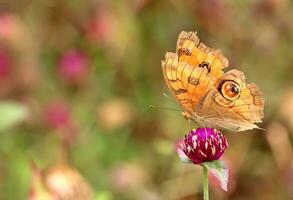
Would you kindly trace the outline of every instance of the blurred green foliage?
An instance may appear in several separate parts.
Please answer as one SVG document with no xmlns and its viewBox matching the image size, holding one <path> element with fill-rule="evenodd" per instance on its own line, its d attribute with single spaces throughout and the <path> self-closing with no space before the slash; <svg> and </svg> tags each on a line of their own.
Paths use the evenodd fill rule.
<svg viewBox="0 0 293 200">
<path fill-rule="evenodd" d="M 3 131 L 9 129 L 9 128 L 14 126 L 21 122 L 25 119 L 27 115 L 27 111 L 25 107 L 17 103 L 11 102 L 4 102 L 0 103 L 0 116 L 6 116 L 1 118 L 0 119 L 0 131 Z"/>
</svg>

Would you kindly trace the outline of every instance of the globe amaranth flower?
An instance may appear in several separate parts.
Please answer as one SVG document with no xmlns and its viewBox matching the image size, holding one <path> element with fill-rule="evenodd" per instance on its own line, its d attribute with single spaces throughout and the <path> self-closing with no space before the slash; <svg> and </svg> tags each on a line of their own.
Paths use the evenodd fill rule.
<svg viewBox="0 0 293 200">
<path fill-rule="evenodd" d="M 178 153 L 181 158 L 186 157 L 183 159 L 187 159 L 195 164 L 199 164 L 210 161 L 217 160 L 222 156 L 225 150 L 228 146 L 227 140 L 225 136 L 219 131 L 215 129 L 207 128 L 198 128 L 193 130 L 192 130 L 187 134 L 183 140 L 179 142 L 177 149 Z"/>
<path fill-rule="evenodd" d="M 89 64 L 88 57 L 82 52 L 76 49 L 74 49 L 64 53 L 61 57 L 59 61 L 59 68 L 58 68 L 60 76 L 64 79 L 68 81 L 77 81 L 82 79 L 88 74 L 89 68 Z"/>
</svg>

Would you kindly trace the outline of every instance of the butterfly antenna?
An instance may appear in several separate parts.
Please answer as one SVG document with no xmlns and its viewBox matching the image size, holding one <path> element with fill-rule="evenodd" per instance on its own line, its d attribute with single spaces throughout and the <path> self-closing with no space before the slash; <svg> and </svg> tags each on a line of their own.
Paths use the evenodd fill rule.
<svg viewBox="0 0 293 200">
<path fill-rule="evenodd" d="M 161 106 L 149 105 L 149 108 L 154 108 L 166 110 L 170 110 L 175 111 L 182 112 L 182 110 L 178 109 L 163 107 Z"/>
</svg>

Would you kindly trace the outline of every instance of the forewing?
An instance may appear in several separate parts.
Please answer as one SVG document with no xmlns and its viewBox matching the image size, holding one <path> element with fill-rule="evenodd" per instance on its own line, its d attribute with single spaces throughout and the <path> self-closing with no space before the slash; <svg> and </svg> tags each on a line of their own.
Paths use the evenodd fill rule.
<svg viewBox="0 0 293 200">
<path fill-rule="evenodd" d="M 191 66 L 184 63 L 179 63 L 178 58 L 178 56 L 174 53 L 167 53 L 165 57 L 165 61 L 162 61 L 162 69 L 165 81 L 168 87 L 177 100 L 186 111 L 192 112 L 193 108 L 192 101 L 191 97 L 189 96 L 186 88 L 184 85 L 187 85 L 183 82 L 182 78 L 178 79 L 179 75 L 181 78 L 181 73 L 178 72 L 183 71 L 192 71 L 192 67 Z"/>
<path fill-rule="evenodd" d="M 220 51 L 209 48 L 199 41 L 199 39 L 195 32 L 186 32 L 184 31 L 180 33 L 177 43 L 176 53 L 167 53 L 163 62 L 162 60 L 162 71 L 167 85 L 178 101 L 188 112 L 193 112 L 198 103 L 205 95 L 223 74 L 222 69 L 228 66 L 228 60 L 220 53 Z"/>
</svg>

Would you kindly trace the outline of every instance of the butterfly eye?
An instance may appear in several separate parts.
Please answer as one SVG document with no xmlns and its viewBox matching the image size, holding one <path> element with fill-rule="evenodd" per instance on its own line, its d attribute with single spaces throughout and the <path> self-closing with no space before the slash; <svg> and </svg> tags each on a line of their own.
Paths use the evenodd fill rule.
<svg viewBox="0 0 293 200">
<path fill-rule="evenodd" d="M 220 86 L 219 90 L 223 96 L 225 98 L 232 101 L 233 100 L 237 99 L 240 95 L 240 88 L 238 84 L 233 81 L 228 81 L 230 80 L 223 82 Z"/>
</svg>

